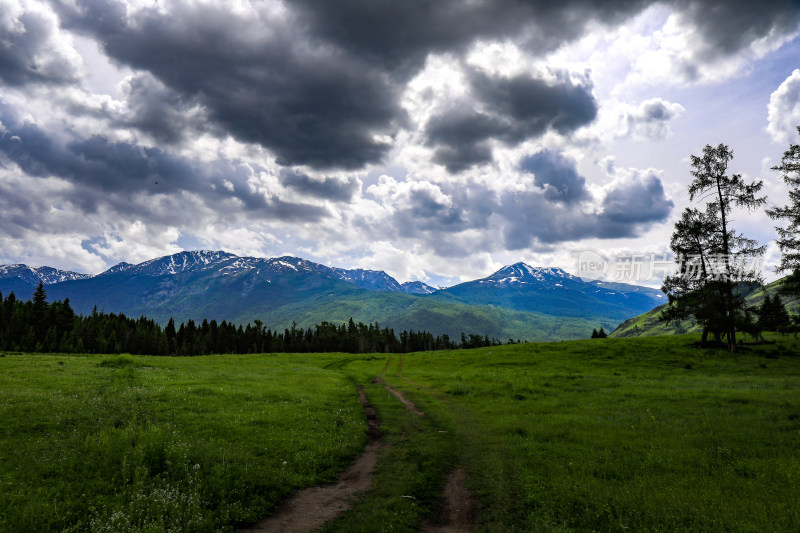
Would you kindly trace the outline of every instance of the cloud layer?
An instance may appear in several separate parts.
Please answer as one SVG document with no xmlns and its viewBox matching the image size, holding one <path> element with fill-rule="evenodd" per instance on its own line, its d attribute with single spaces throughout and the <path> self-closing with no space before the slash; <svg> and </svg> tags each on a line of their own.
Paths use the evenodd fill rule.
<svg viewBox="0 0 800 533">
<path fill-rule="evenodd" d="M 311 0 L 216 3 L 190 0 L 147 2 L 115 0 L 9 0 L 0 14 L 0 262 L 61 262 L 55 266 L 91 269 L 102 264 L 203 245 L 264 254 L 291 253 L 352 266 L 361 258 L 374 263 L 382 253 L 401 271 L 455 273 L 452 256 L 482 267 L 500 258 L 589 239 L 633 239 L 665 224 L 673 206 L 664 170 L 628 168 L 608 177 L 593 161 L 609 155 L 613 142 L 660 143 L 670 138 L 676 119 L 686 117 L 690 108 L 652 88 L 637 93 L 642 77 L 678 87 L 735 76 L 733 67 L 762 57 L 793 38 L 800 12 L 791 0 L 759 5 L 743 2 L 629 0 L 602 5 L 590 0 L 466 2 L 455 0 L 416 3 Z M 796 117 L 797 70 L 772 94 L 768 132 L 777 140 Z M 584 50 L 586 42 L 640 43 L 651 66 L 626 55 L 620 66 L 597 60 L 599 50 Z M 100 68 L 95 57 L 79 53 L 81 41 L 96 44 L 103 61 L 102 71 L 118 75 L 114 94 L 94 93 L 89 74 Z M 628 27 L 658 10 L 666 12 L 655 27 Z M 559 59 L 574 52 L 578 61 Z M 606 87 L 619 74 L 619 86 Z"/>
</svg>

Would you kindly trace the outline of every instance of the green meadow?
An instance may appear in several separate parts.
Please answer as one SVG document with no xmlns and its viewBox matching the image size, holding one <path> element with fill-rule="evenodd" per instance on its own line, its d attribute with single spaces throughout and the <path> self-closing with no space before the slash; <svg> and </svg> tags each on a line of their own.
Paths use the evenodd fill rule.
<svg viewBox="0 0 800 533">
<path fill-rule="evenodd" d="M 463 468 L 480 510 L 474 525 L 480 531 L 800 531 L 800 341 L 791 336 L 766 335 L 775 342 L 735 354 L 692 347 L 697 335 L 670 336 L 513 345 L 470 350 L 388 355 L 312 354 L 193 357 L 85 356 L 4 354 L 0 359 L 0 531 L 232 531 L 257 522 L 295 489 L 332 481 L 359 454 L 367 440 L 367 425 L 355 388 L 361 385 L 380 416 L 384 443 L 370 490 L 357 498 L 352 509 L 324 526 L 326 531 L 415 531 L 440 513 L 443 484 L 452 469 Z M 383 387 L 384 383 L 399 390 L 426 414 L 415 415 Z"/>
</svg>

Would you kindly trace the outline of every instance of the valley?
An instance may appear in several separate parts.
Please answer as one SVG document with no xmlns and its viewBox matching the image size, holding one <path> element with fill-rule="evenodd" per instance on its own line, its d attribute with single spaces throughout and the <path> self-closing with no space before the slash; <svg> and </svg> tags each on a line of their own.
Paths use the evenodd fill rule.
<svg viewBox="0 0 800 533">
<path fill-rule="evenodd" d="M 701 531 L 796 531 L 800 525 L 795 489 L 800 428 L 800 346 L 794 336 L 768 334 L 769 343 L 732 356 L 723 350 L 694 348 L 697 334 L 644 338 L 587 340 L 407 354 L 279 354 L 185 357 L 19 354 L 7 353 L 0 356 L 0 468 L 4 490 L 0 492 L 0 529 L 10 531 L 231 531 L 252 527 L 270 514 L 297 489 L 332 484 L 368 444 L 370 427 L 359 399 L 360 386 L 380 421 L 380 446 L 370 488 L 355 494 L 340 515 L 324 524 L 323 531 L 416 530 L 442 523 L 446 508 L 445 487 L 454 472 L 463 471 L 463 483 L 477 503 L 470 527 L 486 531 L 684 530 Z M 422 416 L 402 403 L 398 394 L 421 412 Z"/>
<path fill-rule="evenodd" d="M 462 332 L 505 340 L 550 341 L 588 337 L 594 327 L 612 331 L 620 322 L 650 310 L 664 301 L 664 295 L 654 289 L 630 285 L 586 282 L 559 269 L 532 267 L 523 263 L 512 264 L 484 278 L 438 289 L 416 282 L 399 283 L 383 271 L 349 270 L 333 268 L 294 257 L 266 259 L 236 256 L 225 252 L 199 251 L 175 254 L 134 265 L 123 263 L 95 276 L 44 268 L 32 269 L 23 265 L 0 266 L 0 291 L 4 296 L 13 291 L 18 299 L 29 299 L 40 280 L 44 283 L 49 301 L 68 299 L 76 312 L 87 315 L 96 307 L 101 311 L 153 318 L 163 326 L 172 317 L 176 322 L 214 320 L 245 324 L 257 319 L 271 329 L 282 329 L 295 325 L 306 329 L 324 321 L 343 324 L 352 318 L 357 322 L 374 323 L 397 330 L 423 330 L 457 339 Z"/>
</svg>

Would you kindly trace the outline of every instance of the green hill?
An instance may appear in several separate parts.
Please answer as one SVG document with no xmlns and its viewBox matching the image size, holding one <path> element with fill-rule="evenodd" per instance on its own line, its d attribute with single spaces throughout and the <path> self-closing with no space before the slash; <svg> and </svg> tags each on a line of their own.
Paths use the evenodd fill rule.
<svg viewBox="0 0 800 533">
<path fill-rule="evenodd" d="M 617 337 L 649 336 L 697 332 L 701 330 L 692 318 L 680 323 L 679 325 L 660 323 L 659 316 L 668 304 L 664 304 L 645 313 L 620 323 L 610 336 Z M 775 295 L 786 278 L 782 278 L 765 286 L 757 288 L 748 294 L 745 299 L 747 304 L 752 307 L 760 306 L 766 294 Z M 780 295 L 790 314 L 800 314 L 800 299 Z"/>
</svg>

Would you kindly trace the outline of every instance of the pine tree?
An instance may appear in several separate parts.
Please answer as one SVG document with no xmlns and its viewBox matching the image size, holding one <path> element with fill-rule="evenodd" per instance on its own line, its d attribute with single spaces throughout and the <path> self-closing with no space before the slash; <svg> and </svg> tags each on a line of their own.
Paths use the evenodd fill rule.
<svg viewBox="0 0 800 533">
<path fill-rule="evenodd" d="M 693 317 L 702 328 L 702 342 L 706 343 L 709 332 L 713 332 L 715 340 L 719 341 L 720 336 L 725 329 L 724 315 L 719 312 L 724 294 L 722 286 L 715 278 L 715 267 L 714 262 L 722 253 L 722 241 L 716 230 L 721 225 L 715 210 L 709 209 L 703 212 L 696 209 L 686 208 L 671 237 L 670 247 L 675 254 L 675 260 L 679 267 L 675 274 L 665 277 L 661 290 L 668 295 L 669 305 L 658 318 L 663 322 L 672 323 L 678 326 L 689 317 Z"/>
<path fill-rule="evenodd" d="M 165 334 L 167 342 L 167 349 L 169 354 L 176 354 L 177 350 L 176 337 L 177 335 L 174 320 L 171 316 L 165 329 Z"/>
<path fill-rule="evenodd" d="M 778 331 L 780 328 L 791 325 L 791 318 L 779 294 L 776 294 L 773 299 L 772 306 L 772 317 L 774 321 L 775 331 Z"/>
<path fill-rule="evenodd" d="M 32 300 L 33 305 L 31 313 L 31 324 L 37 339 L 42 340 L 48 328 L 47 320 L 48 306 L 46 299 L 46 293 L 42 281 L 40 281 L 34 293 Z"/>
<path fill-rule="evenodd" d="M 745 268 L 747 261 L 762 254 L 765 248 L 737 233 L 730 226 L 730 216 L 734 207 L 757 208 L 765 203 L 765 198 L 756 196 L 763 186 L 763 181 L 745 183 L 740 174 L 727 175 L 728 162 L 733 158 L 733 153 L 724 143 L 715 147 L 705 145 L 702 156 L 691 156 L 692 174 L 694 178 L 689 187 L 690 200 L 705 201 L 705 212 L 684 213 L 683 221 L 692 222 L 691 229 L 701 230 L 700 257 L 693 259 L 706 268 L 705 279 L 696 287 L 665 284 L 662 290 L 672 295 L 669 302 L 673 304 L 678 300 L 685 299 L 689 302 L 688 308 L 703 311 L 700 315 L 694 314 L 699 322 L 703 321 L 717 323 L 726 337 L 729 350 L 734 353 L 736 344 L 736 322 L 744 307 L 744 300 L 734 292 L 736 283 L 758 281 L 760 277 L 755 270 Z M 691 236 L 678 235 L 678 243 L 691 243 Z M 676 223 L 676 234 L 684 230 Z M 687 253 L 679 248 L 675 255 Z M 714 305 L 704 305 L 705 301 L 712 301 Z M 673 234 L 673 244 L 677 240 Z"/>
<path fill-rule="evenodd" d="M 773 305 L 771 295 L 766 294 L 759 308 L 759 324 L 762 329 L 766 331 L 775 331 L 773 312 Z"/>
<path fill-rule="evenodd" d="M 775 271 L 780 272 L 790 272 L 789 278 L 782 288 L 783 293 L 800 295 L 800 144 L 790 144 L 789 149 L 784 152 L 780 165 L 771 168 L 781 172 L 783 180 L 789 188 L 789 203 L 785 206 L 768 209 L 767 213 L 772 219 L 783 220 L 788 224 L 785 226 L 775 226 L 779 236 L 776 241 L 782 253 L 781 260 Z M 800 126 L 797 127 L 798 133 L 800 135 Z"/>
</svg>

